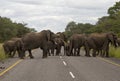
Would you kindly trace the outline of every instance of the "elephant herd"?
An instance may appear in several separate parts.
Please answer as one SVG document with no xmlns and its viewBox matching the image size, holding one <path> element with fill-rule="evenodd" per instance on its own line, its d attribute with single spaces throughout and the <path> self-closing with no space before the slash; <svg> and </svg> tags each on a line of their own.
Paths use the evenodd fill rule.
<svg viewBox="0 0 120 81">
<path fill-rule="evenodd" d="M 43 30 L 40 32 L 35 33 L 37 32 L 28 33 L 22 37 L 20 38 L 13 38 L 9 40 L 4 42 L 3 47 L 6 55 L 11 56 L 9 57 L 14 57 L 14 56 L 17 50 L 19 58 L 23 59 L 25 56 L 25 52 L 27 51 L 29 52 L 29 56 L 30 58 L 34 58 L 34 56 L 32 54 L 32 50 L 38 48 L 40 48 L 43 52 L 42 58 L 46 58 L 49 54 L 49 56 L 53 55 L 52 56 L 56 55 L 59 56 L 61 52 L 61 48 L 64 47 L 64 55 L 69 56 L 80 56 L 80 51 L 81 47 L 84 47 L 85 52 L 85 56 L 89 57 L 91 56 L 96 57 L 97 55 L 101 55 L 103 57 L 109 57 L 109 49 L 110 45 L 113 45 L 115 47 L 120 46 L 120 39 L 118 38 L 117 38 L 116 34 L 110 32 L 108 33 L 93 33 L 89 35 L 81 34 L 73 34 L 70 38 L 66 38 L 65 34 L 60 32 L 56 33 L 56 34 L 49 30 Z M 91 53 L 91 49 L 92 51 L 92 56 Z"/>
<path fill-rule="evenodd" d="M 17 50 L 18 54 L 18 56 L 23 59 L 25 56 L 25 52 L 27 51 L 29 52 L 29 56 L 30 58 L 34 58 L 34 56 L 33 56 L 31 51 L 34 49 L 39 48 L 43 51 L 43 55 L 42 58 L 46 58 L 48 55 L 49 53 L 49 56 L 51 52 L 54 56 L 54 51 L 56 48 L 56 55 L 60 55 L 59 54 L 61 50 L 61 47 L 64 46 L 63 41 L 65 40 L 65 36 L 64 34 L 59 32 L 56 34 L 49 30 L 44 30 L 40 32 L 35 33 L 37 32 L 35 32 L 27 33 L 27 34 L 20 38 L 13 38 L 9 40 L 4 42 L 3 47 L 6 55 L 11 56 L 9 57 L 14 57 L 15 54 Z"/>
<path fill-rule="evenodd" d="M 115 47 L 119 46 L 118 45 L 118 43 L 116 42 L 120 41 L 120 40 L 118 40 L 116 35 L 113 33 L 93 33 L 89 35 L 81 34 L 75 34 L 71 36 L 70 41 L 70 53 L 68 54 L 71 54 L 75 56 L 78 55 L 76 56 L 80 56 L 80 48 L 83 47 L 84 47 L 86 54 L 84 55 L 89 57 L 91 56 L 90 53 L 91 48 L 92 50 L 92 56 L 95 57 L 100 53 L 100 54 L 102 57 L 106 56 L 104 57 L 109 57 L 109 48 L 110 44 L 114 46 Z M 73 50 L 74 48 L 74 52 L 73 54 Z"/>
</svg>

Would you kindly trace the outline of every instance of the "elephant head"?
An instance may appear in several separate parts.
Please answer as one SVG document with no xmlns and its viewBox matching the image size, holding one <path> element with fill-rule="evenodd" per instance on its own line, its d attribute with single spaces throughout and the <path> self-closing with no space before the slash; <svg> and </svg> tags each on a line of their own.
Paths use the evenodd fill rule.
<svg viewBox="0 0 120 81">
<path fill-rule="evenodd" d="M 45 36 L 48 42 L 49 41 L 51 40 L 51 31 L 49 30 L 44 30 L 39 33 L 41 34 L 42 32 L 42 36 Z"/>
<path fill-rule="evenodd" d="M 55 38 L 57 37 L 55 35 L 52 31 L 48 30 L 44 30 L 41 32 L 45 33 L 47 40 L 47 41 L 51 41 Z"/>
<path fill-rule="evenodd" d="M 3 47 L 6 55 L 10 55 L 8 56 L 12 57 L 13 53 L 14 55 L 17 49 L 15 42 L 16 41 L 11 40 L 7 40 L 9 41 L 4 42 Z"/>
<path fill-rule="evenodd" d="M 118 38 L 117 41 L 117 46 L 120 46 L 120 38 Z"/>
<path fill-rule="evenodd" d="M 62 39 L 65 41 L 67 41 L 67 39 L 64 33 L 65 32 L 57 32 L 56 34 Z"/>
<path fill-rule="evenodd" d="M 113 46 L 117 47 L 117 36 L 113 33 L 108 33 L 107 36 L 108 40 L 110 41 Z"/>
</svg>

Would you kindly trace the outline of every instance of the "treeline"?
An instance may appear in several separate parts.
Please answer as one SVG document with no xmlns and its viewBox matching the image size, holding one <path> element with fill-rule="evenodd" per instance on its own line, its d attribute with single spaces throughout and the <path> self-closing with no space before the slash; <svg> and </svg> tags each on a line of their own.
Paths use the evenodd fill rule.
<svg viewBox="0 0 120 81">
<path fill-rule="evenodd" d="M 25 26 L 28 24 L 22 23 L 18 23 L 14 22 L 9 18 L 5 17 L 1 17 L 0 15 L 0 42 L 4 42 L 4 41 L 9 39 L 13 37 L 20 37 L 27 33 L 31 32 L 35 32 L 37 31 L 33 28 L 29 28 Z"/>
<path fill-rule="evenodd" d="M 109 8 L 108 11 L 108 16 L 104 16 L 98 19 L 97 23 L 95 25 L 88 23 L 83 24 L 85 23 L 77 23 L 73 21 L 69 22 L 66 27 L 65 32 L 65 33 L 69 38 L 72 34 L 76 33 L 83 34 L 83 33 L 88 34 L 96 32 L 98 33 L 107 32 L 111 32 L 111 31 L 117 34 L 118 34 L 119 38 L 120 36 L 120 1 L 118 2 L 116 2 L 116 4 Z"/>
</svg>

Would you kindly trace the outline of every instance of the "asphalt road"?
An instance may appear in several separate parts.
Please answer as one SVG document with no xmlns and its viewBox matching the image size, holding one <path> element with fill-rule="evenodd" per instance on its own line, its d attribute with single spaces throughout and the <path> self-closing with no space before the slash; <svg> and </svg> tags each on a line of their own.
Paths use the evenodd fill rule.
<svg viewBox="0 0 120 81">
<path fill-rule="evenodd" d="M 38 48 L 36 51 L 35 49 L 33 54 L 35 57 L 34 59 L 30 59 L 27 57 L 18 64 L 13 68 L 6 73 L 0 77 L 0 81 L 120 81 L 120 66 L 115 65 L 102 60 L 100 58 L 96 57 L 87 57 L 83 56 L 79 57 L 75 57 L 59 56 L 49 56 L 48 58 L 44 59 L 42 59 L 42 53 Z"/>
</svg>

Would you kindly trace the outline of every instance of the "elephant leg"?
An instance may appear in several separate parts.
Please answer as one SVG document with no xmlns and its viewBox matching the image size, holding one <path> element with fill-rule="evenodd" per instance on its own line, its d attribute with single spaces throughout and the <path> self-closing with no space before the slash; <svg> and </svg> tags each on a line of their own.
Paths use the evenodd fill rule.
<svg viewBox="0 0 120 81">
<path fill-rule="evenodd" d="M 29 56 L 32 60 L 34 58 L 32 54 L 30 48 L 28 51 L 29 52 Z"/>
<path fill-rule="evenodd" d="M 50 50 L 51 49 L 47 50 L 48 55 L 51 56 L 50 53 L 51 55 Z"/>
<path fill-rule="evenodd" d="M 56 52 L 57 57 L 58 56 L 60 52 L 60 47 L 57 47 Z"/>
<path fill-rule="evenodd" d="M 106 51 L 106 57 L 109 57 L 109 46 L 107 46 Z"/>
<path fill-rule="evenodd" d="M 73 47 L 72 50 L 71 48 L 68 56 L 72 56 L 73 54 Z"/>
<path fill-rule="evenodd" d="M 59 52 L 59 56 L 61 54 L 62 56 L 61 52 L 61 48 L 63 47 L 60 46 Z"/>
<path fill-rule="evenodd" d="M 18 50 L 17 49 L 18 57 L 20 57 L 20 51 Z"/>
<path fill-rule="evenodd" d="M 21 50 L 18 50 L 18 54 L 20 59 L 24 59 L 25 55 L 25 51 Z"/>
<path fill-rule="evenodd" d="M 97 56 L 99 56 L 100 50 L 97 50 L 96 55 Z"/>
<path fill-rule="evenodd" d="M 106 57 L 109 57 L 109 47 L 106 51 Z"/>
<path fill-rule="evenodd" d="M 54 49 L 51 49 L 51 53 L 53 54 L 54 57 Z"/>
<path fill-rule="evenodd" d="M 76 48 L 74 48 L 74 52 L 73 56 L 76 56 Z"/>
<path fill-rule="evenodd" d="M 93 49 L 93 57 L 96 57 L 96 50 Z"/>
<path fill-rule="evenodd" d="M 14 57 L 17 50 L 18 49 L 14 49 L 13 53 L 11 57 L 13 58 Z"/>
<path fill-rule="evenodd" d="M 48 53 L 49 53 L 49 56 L 51 56 L 51 48 Z"/>
<path fill-rule="evenodd" d="M 105 55 L 105 51 L 103 49 L 103 52 L 101 56 L 104 57 Z"/>
<path fill-rule="evenodd" d="M 73 56 L 73 48 L 74 47 L 70 46 L 69 55 L 67 56 Z"/>
<path fill-rule="evenodd" d="M 101 49 L 100 51 L 100 55 L 102 58 L 102 55 L 103 51 Z"/>
<path fill-rule="evenodd" d="M 87 47 L 84 48 L 86 53 L 85 56 L 90 57 L 90 48 L 85 48 Z"/>
<path fill-rule="evenodd" d="M 16 50 L 12 52 L 14 53 L 10 56 L 13 58 L 15 56 Z"/>
<path fill-rule="evenodd" d="M 42 58 L 47 58 L 47 50 L 45 49 L 43 49 L 43 54 Z"/>
<path fill-rule="evenodd" d="M 57 54 L 59 57 L 60 53 L 60 49 L 58 49 Z"/>
<path fill-rule="evenodd" d="M 56 56 L 58 56 L 58 48 L 56 48 Z"/>
<path fill-rule="evenodd" d="M 8 54 L 9 58 L 10 57 L 12 56 L 12 52 L 11 50 Z"/>
<path fill-rule="evenodd" d="M 66 54 L 66 47 L 64 45 L 64 57 Z"/>
<path fill-rule="evenodd" d="M 78 56 L 80 56 L 80 48 L 78 48 L 77 55 Z"/>
<path fill-rule="evenodd" d="M 109 54 L 107 50 L 106 53 L 106 57 L 109 57 Z"/>
<path fill-rule="evenodd" d="M 71 56 L 74 56 L 74 49 L 72 49 Z"/>
<path fill-rule="evenodd" d="M 61 45 L 59 48 L 59 55 L 61 52 Z"/>
</svg>

